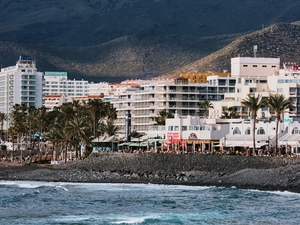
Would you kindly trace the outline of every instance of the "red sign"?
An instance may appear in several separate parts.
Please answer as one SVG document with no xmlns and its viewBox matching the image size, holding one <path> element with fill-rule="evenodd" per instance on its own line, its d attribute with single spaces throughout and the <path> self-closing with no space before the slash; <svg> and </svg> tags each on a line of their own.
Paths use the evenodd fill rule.
<svg viewBox="0 0 300 225">
<path fill-rule="evenodd" d="M 174 139 L 179 139 L 179 133 L 177 132 L 168 132 L 167 135 L 167 139 L 176 140 Z"/>
</svg>

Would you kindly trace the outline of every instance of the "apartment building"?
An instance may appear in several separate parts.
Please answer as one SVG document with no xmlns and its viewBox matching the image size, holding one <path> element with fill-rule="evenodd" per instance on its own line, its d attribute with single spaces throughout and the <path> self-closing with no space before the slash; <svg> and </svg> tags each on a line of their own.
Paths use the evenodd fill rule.
<svg viewBox="0 0 300 225">
<path fill-rule="evenodd" d="M 124 123 L 126 114 L 130 111 L 131 115 L 131 125 L 133 130 L 146 133 L 148 130 L 148 126 L 155 124 L 154 117 L 156 117 L 160 111 L 165 110 L 173 114 L 177 111 L 178 114 L 187 116 L 188 115 L 198 115 L 203 116 L 205 109 L 203 108 L 199 108 L 199 103 L 207 99 L 211 101 L 220 101 L 224 99 L 225 93 L 235 92 L 235 85 L 236 79 L 229 77 L 217 77 L 215 82 L 205 83 L 195 83 L 189 82 L 187 78 L 151 80 L 139 80 L 135 81 L 141 86 L 137 89 L 126 90 L 126 94 L 119 98 L 111 100 L 111 102 L 117 110 L 118 118 L 115 122 L 120 128 L 125 130 Z"/>
<path fill-rule="evenodd" d="M 88 81 L 82 80 L 69 80 L 66 72 L 56 72 L 46 71 L 44 76 L 43 85 L 43 103 L 49 112 L 56 106 L 58 106 L 63 103 L 73 101 L 75 97 L 83 96 L 87 96 L 89 93 L 89 85 Z"/>
<path fill-rule="evenodd" d="M 241 100 L 246 99 L 248 94 L 260 94 L 264 97 L 268 97 L 273 94 L 279 93 L 284 95 L 286 98 L 290 98 L 293 102 L 295 107 L 291 108 L 284 113 L 282 119 L 287 118 L 295 118 L 300 116 L 300 68 L 294 63 L 283 63 L 283 68 L 279 69 L 280 59 L 260 58 L 232 58 L 232 78 L 236 77 L 236 83 L 235 92 L 225 94 L 223 102 L 213 102 L 214 110 L 222 112 L 224 108 L 234 106 L 243 118 L 248 118 L 250 113 L 248 108 L 242 105 Z M 267 107 L 265 107 L 258 111 L 258 117 L 262 119 L 267 118 L 271 118 L 275 116 L 275 113 Z M 240 69 L 236 68 L 240 66 Z"/>
<path fill-rule="evenodd" d="M 1 68 L 0 77 L 0 112 L 5 112 L 8 116 L 12 110 L 12 107 L 16 104 L 23 104 L 29 106 L 34 106 L 38 108 L 42 106 L 42 85 L 43 73 L 37 71 L 36 65 L 34 60 L 30 56 L 20 55 L 18 60 L 15 66 L 5 67 L 7 68 Z M 4 123 L 4 128 L 8 128 L 8 124 Z"/>
<path fill-rule="evenodd" d="M 69 80 L 67 74 L 67 72 L 50 72 L 46 71 L 44 76 L 43 91 L 43 96 L 57 94 L 67 94 L 67 95 L 72 97 L 81 96 L 85 96 L 89 94 L 89 85 L 88 81 L 83 80 Z"/>
</svg>

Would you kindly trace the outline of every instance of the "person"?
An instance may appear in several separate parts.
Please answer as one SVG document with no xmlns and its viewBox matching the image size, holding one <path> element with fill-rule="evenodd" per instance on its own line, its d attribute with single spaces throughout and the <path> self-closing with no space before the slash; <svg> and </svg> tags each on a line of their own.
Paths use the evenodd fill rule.
<svg viewBox="0 0 300 225">
<path fill-rule="evenodd" d="M 247 156 L 251 156 L 251 152 L 250 148 L 247 148 Z"/>
</svg>

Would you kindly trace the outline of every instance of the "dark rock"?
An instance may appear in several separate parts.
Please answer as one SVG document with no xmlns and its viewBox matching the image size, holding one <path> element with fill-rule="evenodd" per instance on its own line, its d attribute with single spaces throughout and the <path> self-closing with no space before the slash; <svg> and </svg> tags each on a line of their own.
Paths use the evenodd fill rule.
<svg viewBox="0 0 300 225">
<path fill-rule="evenodd" d="M 71 162 L 66 165 L 34 165 L 18 167 L 9 167 L 1 168 L 0 173 L 0 179 L 5 180 L 28 180 L 69 182 L 136 183 L 141 183 L 176 184 L 206 186 L 209 185 L 230 187 L 233 186 L 240 188 L 268 190 L 286 190 L 300 193 L 300 159 L 296 158 L 276 157 L 253 157 L 206 155 L 191 155 L 133 154 L 117 154 L 94 154 L 84 160 Z"/>
</svg>

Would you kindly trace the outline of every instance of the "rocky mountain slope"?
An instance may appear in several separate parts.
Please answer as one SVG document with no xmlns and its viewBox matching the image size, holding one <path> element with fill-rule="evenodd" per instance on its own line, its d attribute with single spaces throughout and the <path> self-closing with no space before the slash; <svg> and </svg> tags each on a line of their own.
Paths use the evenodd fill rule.
<svg viewBox="0 0 300 225">
<path fill-rule="evenodd" d="M 76 46 L 99 45 L 123 37 L 142 34 L 167 35 L 203 37 L 240 33 L 257 30 L 279 22 L 290 22 L 300 20 L 299 10 L 300 2 L 293 0 L 263 0 L 259 1 L 255 0 L 200 0 L 102 0 L 61 0 L 42 1 L 38 0 L 0 0 L 0 40 L 24 44 L 43 44 L 53 46 Z"/>
<path fill-rule="evenodd" d="M 296 12 L 300 6 L 300 2 L 292 0 L 283 1 L 275 0 L 266 0 L 260 1 L 250 0 L 210 1 L 186 0 L 74 0 L 71 5 L 67 0 L 40 1 L 36 0 L 0 0 L 0 63 L 1 67 L 13 66 L 21 53 L 30 55 L 36 60 L 38 71 L 67 71 L 70 79 L 85 79 L 96 82 L 102 81 L 115 82 L 133 78 L 147 79 L 159 76 L 176 77 L 182 72 L 215 71 L 230 70 L 230 57 L 241 56 L 252 56 L 253 44 L 258 46 L 258 57 L 279 57 L 284 61 L 298 61 L 298 45 L 299 26 L 288 23 L 300 20 L 300 14 Z"/>
<path fill-rule="evenodd" d="M 230 62 L 231 58 L 240 56 L 243 57 L 254 57 L 253 46 L 257 45 L 258 50 L 256 56 L 259 57 L 265 57 L 280 58 L 282 63 L 285 62 L 293 62 L 300 63 L 300 48 L 299 50 L 300 41 L 299 37 L 300 33 L 300 27 L 298 23 L 291 24 L 283 23 L 279 23 L 258 31 L 248 34 L 242 36 L 233 41 L 232 43 L 217 51 L 192 63 L 164 75 L 163 77 L 177 77 L 179 73 L 197 72 L 204 71 L 215 71 L 230 70 Z"/>
</svg>

